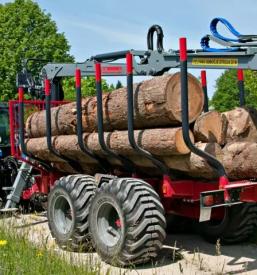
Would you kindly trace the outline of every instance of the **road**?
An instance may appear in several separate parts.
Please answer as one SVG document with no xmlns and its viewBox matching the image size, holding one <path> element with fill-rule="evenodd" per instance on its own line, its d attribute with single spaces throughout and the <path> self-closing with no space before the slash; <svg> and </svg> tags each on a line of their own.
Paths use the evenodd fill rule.
<svg viewBox="0 0 257 275">
<path fill-rule="evenodd" d="M 243 244 L 239 245 L 222 246 L 217 250 L 216 246 L 208 243 L 195 234 L 177 234 L 175 235 L 167 235 L 163 248 L 154 262 L 141 266 L 137 266 L 137 270 L 120 269 L 116 267 L 112 267 L 103 263 L 101 264 L 103 275 L 105 270 L 111 268 L 111 274 L 140 274 L 145 275 L 156 274 L 178 275 L 176 274 L 195 275 L 209 274 L 211 275 L 253 274 L 257 275 L 257 246 Z M 13 229 L 24 232 L 25 228 L 29 231 L 30 240 L 36 244 L 48 238 L 49 245 L 52 241 L 49 230 L 46 216 L 44 215 L 26 215 L 14 217 Z M 89 257 L 97 262 L 99 260 L 96 253 L 91 254 L 83 253 L 74 253 L 66 252 L 62 249 L 58 249 L 59 253 L 63 254 L 69 258 L 75 259 L 78 263 L 87 261 Z"/>
</svg>

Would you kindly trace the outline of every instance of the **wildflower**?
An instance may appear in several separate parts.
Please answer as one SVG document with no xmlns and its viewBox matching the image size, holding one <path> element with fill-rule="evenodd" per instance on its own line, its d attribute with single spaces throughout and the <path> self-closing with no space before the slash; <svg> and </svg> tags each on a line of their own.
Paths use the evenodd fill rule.
<svg viewBox="0 0 257 275">
<path fill-rule="evenodd" d="M 0 243 L 1 247 L 2 246 L 7 244 L 7 241 L 5 240 L 1 240 Z"/>
<path fill-rule="evenodd" d="M 55 246 L 56 245 L 55 242 L 51 242 L 51 245 L 49 246 Z"/>
<path fill-rule="evenodd" d="M 38 257 L 43 256 L 43 255 L 40 251 L 37 255 Z"/>
</svg>

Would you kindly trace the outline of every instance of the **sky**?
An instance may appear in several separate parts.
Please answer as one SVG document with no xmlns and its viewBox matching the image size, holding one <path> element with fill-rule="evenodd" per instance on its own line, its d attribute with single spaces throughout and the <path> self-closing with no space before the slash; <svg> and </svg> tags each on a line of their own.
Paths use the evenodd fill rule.
<svg viewBox="0 0 257 275">
<path fill-rule="evenodd" d="M 64 33 L 71 46 L 70 52 L 75 58 L 77 62 L 82 62 L 94 55 L 102 53 L 132 49 L 137 50 L 147 50 L 146 38 L 148 30 L 153 24 L 158 24 L 163 28 L 164 34 L 164 49 L 179 49 L 179 37 L 187 37 L 187 47 L 193 49 L 200 49 L 200 41 L 203 36 L 210 34 L 210 30 L 209 26 L 212 19 L 216 17 L 221 17 L 227 19 L 239 33 L 246 34 L 257 34 L 257 30 L 253 23 L 257 13 L 257 4 L 256 0 L 241 1 L 237 0 L 217 0 L 213 1 L 205 0 L 183 0 L 179 1 L 165 0 L 160 1 L 152 0 L 134 0 L 126 1 L 110 0 L 106 1 L 102 0 L 38 0 L 37 2 L 42 9 L 51 14 L 52 18 L 57 24 L 59 32 Z M 209 69 L 207 72 L 207 86 L 209 99 L 211 98 L 215 90 L 215 81 L 221 74 L 223 70 Z M 116 84 L 118 78 L 126 87 L 126 77 L 109 77 L 105 79 L 110 83 Z M 218 31 L 225 36 L 235 38 L 222 24 L 218 24 Z M 200 76 L 200 70 L 193 69 L 188 71 L 196 77 Z M 134 82 L 138 82 L 148 78 L 139 76 L 134 78 Z M 0 3 L 13 2 L 0 0 Z M 179 71 L 171 69 L 170 73 Z M 212 44 L 213 48 L 218 45 Z"/>
</svg>

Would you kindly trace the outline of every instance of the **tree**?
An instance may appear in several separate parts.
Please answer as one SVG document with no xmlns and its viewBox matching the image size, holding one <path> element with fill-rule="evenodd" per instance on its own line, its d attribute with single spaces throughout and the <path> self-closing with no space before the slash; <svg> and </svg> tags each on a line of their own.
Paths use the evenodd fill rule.
<svg viewBox="0 0 257 275">
<path fill-rule="evenodd" d="M 70 46 L 63 33 L 58 33 L 57 25 L 51 18 L 50 13 L 45 14 L 45 10 L 41 10 L 38 4 L 29 0 L 14 0 L 14 2 L 3 5 L 0 4 L 0 72 L 0 101 L 7 101 L 11 99 L 14 99 L 17 94 L 17 90 L 15 86 L 16 74 L 23 70 L 23 62 L 28 58 L 38 58 L 49 59 L 55 62 L 74 62 L 74 57 L 69 54 Z M 32 75 L 37 76 L 39 73 L 42 64 L 32 62 L 29 66 Z"/>
<path fill-rule="evenodd" d="M 236 106 L 240 106 L 239 99 L 239 91 L 237 74 L 237 70 L 225 70 L 221 75 L 216 81 L 216 85 L 215 86 L 216 90 L 212 98 L 211 103 L 215 110 L 220 111 L 218 112 L 223 112 L 234 109 Z M 244 73 L 245 100 L 246 106 L 251 107 L 257 108 L 257 72 L 249 70 L 245 70 Z"/>
<path fill-rule="evenodd" d="M 67 101 L 75 101 L 76 99 L 75 80 L 75 78 L 71 77 L 66 77 L 62 79 L 62 85 L 64 92 L 64 100 Z M 81 81 L 81 91 L 82 97 L 84 97 L 96 95 L 96 82 L 95 77 L 91 76 L 90 77 L 82 78 Z M 110 85 L 110 87 L 105 79 L 102 79 L 102 91 L 103 93 L 108 92 L 114 90 Z"/>
<path fill-rule="evenodd" d="M 123 87 L 122 83 L 118 80 L 116 85 L 116 89 L 118 89 Z"/>
</svg>

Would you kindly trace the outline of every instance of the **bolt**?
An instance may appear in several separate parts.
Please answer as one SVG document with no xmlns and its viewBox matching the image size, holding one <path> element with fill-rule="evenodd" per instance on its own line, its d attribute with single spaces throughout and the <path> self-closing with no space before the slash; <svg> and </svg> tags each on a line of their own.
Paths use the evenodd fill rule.
<svg viewBox="0 0 257 275">
<path fill-rule="evenodd" d="M 153 76 L 155 74 L 155 70 L 154 69 L 150 69 L 148 73 L 150 73 L 148 74 Z"/>
</svg>

